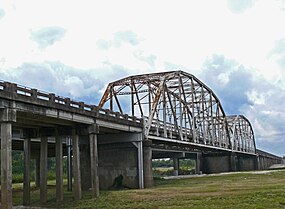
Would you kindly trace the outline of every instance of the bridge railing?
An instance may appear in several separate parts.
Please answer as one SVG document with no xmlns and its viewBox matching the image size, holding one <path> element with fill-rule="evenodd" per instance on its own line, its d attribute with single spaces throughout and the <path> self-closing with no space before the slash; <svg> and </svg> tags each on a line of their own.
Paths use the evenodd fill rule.
<svg viewBox="0 0 285 209">
<path fill-rule="evenodd" d="M 155 119 L 153 119 L 151 124 L 150 133 L 148 134 L 152 135 L 171 139 L 187 141 L 196 143 L 201 144 L 210 144 L 214 146 L 225 147 L 227 143 L 221 143 L 217 141 L 211 140 L 209 136 L 204 136 L 203 133 L 199 132 L 200 131 L 195 131 L 195 136 L 193 136 L 193 131 L 192 129 L 179 126 L 178 127 L 174 124 L 170 123 L 169 122 L 165 123 L 162 121 Z M 144 117 L 144 124 L 146 124 L 148 120 L 148 117 Z"/>
<path fill-rule="evenodd" d="M 69 98 L 58 96 L 52 93 L 50 93 L 31 88 L 0 80 L 0 96 L 9 99 L 20 100 L 18 101 L 33 103 L 38 105 L 54 107 L 59 108 L 64 108 L 65 110 L 76 111 L 76 112 L 80 111 L 80 113 L 84 113 L 88 115 L 99 117 L 110 117 L 115 119 L 119 119 L 139 124 L 142 124 L 142 120 L 134 116 L 130 116 L 126 114 L 122 114 L 118 112 L 114 112 L 110 110 L 106 109 L 102 109 L 95 105 L 86 104 L 83 102 L 73 100 Z"/>
<path fill-rule="evenodd" d="M 226 144 L 226 139 L 227 138 L 223 137 L 219 140 L 218 141 L 215 137 L 213 138 L 210 134 L 204 135 L 204 133 L 196 130 L 195 132 L 195 136 L 193 136 L 193 131 L 192 129 L 174 125 L 175 124 L 169 123 L 170 122 L 165 123 L 162 121 L 155 119 L 153 119 L 151 125 L 149 136 L 155 136 L 165 138 L 190 142 L 198 144 L 200 144 L 227 149 L 232 150 L 250 153 L 254 153 L 255 151 L 252 146 L 248 144 L 243 146 L 237 146 L 231 147 L 227 142 Z M 148 120 L 148 117 L 144 117 L 144 124 L 147 124 Z"/>
</svg>

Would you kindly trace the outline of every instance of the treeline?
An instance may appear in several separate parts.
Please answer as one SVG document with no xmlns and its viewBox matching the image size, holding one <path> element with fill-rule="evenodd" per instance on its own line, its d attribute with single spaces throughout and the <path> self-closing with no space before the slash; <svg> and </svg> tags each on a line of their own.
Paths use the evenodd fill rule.
<svg viewBox="0 0 285 209">
<path fill-rule="evenodd" d="M 15 183 L 22 183 L 23 181 L 24 160 L 24 155 L 23 151 L 13 150 L 12 153 L 12 182 Z M 55 174 L 56 170 L 56 167 L 55 158 L 48 158 L 48 164 L 47 162 L 48 168 L 48 179 L 51 180 L 55 179 L 56 178 Z M 35 181 L 35 160 L 33 159 L 32 158 L 30 162 L 31 176 L 31 181 Z M 65 157 L 63 161 L 64 165 L 64 174 L 66 170 L 66 162 Z M 0 164 L 1 166 L 1 162 L 0 160 Z"/>
<path fill-rule="evenodd" d="M 173 167 L 173 160 L 171 159 L 155 159 L 157 160 L 153 160 L 152 163 L 153 168 L 166 167 L 164 168 L 169 167 Z M 187 159 L 180 159 L 179 162 L 180 167 L 187 167 L 191 168 L 195 167 L 195 160 Z"/>
</svg>

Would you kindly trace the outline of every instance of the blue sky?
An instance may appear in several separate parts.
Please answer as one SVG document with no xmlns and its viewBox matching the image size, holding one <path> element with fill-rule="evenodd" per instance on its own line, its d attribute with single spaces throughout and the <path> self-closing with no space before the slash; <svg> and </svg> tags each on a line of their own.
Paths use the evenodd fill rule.
<svg viewBox="0 0 285 209">
<path fill-rule="evenodd" d="M 183 0 L 171 1 L 167 0 L 145 1 L 124 0 L 120 1 L 107 1 L 86 0 L 82 1 L 54 0 L 47 1 L 29 0 L 25 1 L 15 0 L 2 0 L 0 6 L 0 79 L 11 81 L 90 103 L 97 104 L 106 86 L 110 82 L 126 76 L 145 73 L 173 70 L 183 70 L 196 76 L 213 89 L 220 99 L 227 114 L 241 114 L 249 118 L 254 128 L 258 147 L 279 155 L 285 155 L 285 114 L 284 110 L 285 98 L 285 0 L 241 0 L 195 1 Z"/>
</svg>

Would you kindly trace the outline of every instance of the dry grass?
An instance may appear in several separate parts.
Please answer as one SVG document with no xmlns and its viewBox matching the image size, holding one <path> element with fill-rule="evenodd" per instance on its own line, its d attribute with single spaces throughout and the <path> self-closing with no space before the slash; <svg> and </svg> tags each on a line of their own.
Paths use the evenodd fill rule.
<svg viewBox="0 0 285 209">
<path fill-rule="evenodd" d="M 59 204 L 55 202 L 55 186 L 54 182 L 50 182 L 49 187 L 49 193 L 48 204 L 44 207 L 63 208 L 285 208 L 285 170 L 281 171 L 262 174 L 239 173 L 221 176 L 206 176 L 198 178 L 163 180 L 157 180 L 154 187 L 149 189 L 139 190 L 102 191 L 99 198 L 95 200 L 91 198 L 90 192 L 84 192 L 84 199 L 80 201 L 74 201 L 72 193 L 66 191 L 64 202 Z M 35 206 L 39 205 L 39 190 L 33 190 L 32 195 L 32 205 Z M 14 193 L 14 202 L 20 204 L 22 200 L 21 198 L 22 192 L 17 189 Z"/>
</svg>

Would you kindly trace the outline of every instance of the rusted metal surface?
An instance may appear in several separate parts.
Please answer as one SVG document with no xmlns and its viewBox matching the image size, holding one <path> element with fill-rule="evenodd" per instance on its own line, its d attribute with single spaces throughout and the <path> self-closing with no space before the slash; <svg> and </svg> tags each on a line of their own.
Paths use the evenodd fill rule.
<svg viewBox="0 0 285 209">
<path fill-rule="evenodd" d="M 147 138 L 152 135 L 168 139 L 172 139 L 223 148 L 230 150 L 241 151 L 251 153 L 255 153 L 255 144 L 253 131 L 249 121 L 243 116 L 227 117 L 220 101 L 213 91 L 196 77 L 183 71 L 166 72 L 140 75 L 127 77 L 109 84 L 99 104 L 99 108 L 109 108 L 113 111 L 118 111 L 124 114 L 128 114 L 134 117 L 142 117 L 144 120 L 145 137 Z"/>
</svg>

